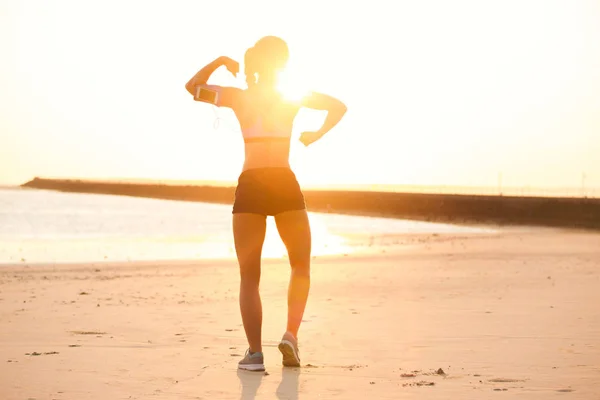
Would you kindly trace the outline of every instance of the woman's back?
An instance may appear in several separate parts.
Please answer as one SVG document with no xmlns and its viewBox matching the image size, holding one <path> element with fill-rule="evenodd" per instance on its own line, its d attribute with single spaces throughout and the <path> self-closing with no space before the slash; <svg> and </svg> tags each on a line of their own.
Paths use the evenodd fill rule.
<svg viewBox="0 0 600 400">
<path fill-rule="evenodd" d="M 298 112 L 299 104 L 285 100 L 277 91 L 270 88 L 262 88 L 258 85 L 240 93 L 240 100 L 235 110 L 234 110 L 239 122 L 245 144 L 245 160 L 243 170 L 273 167 L 289 167 L 290 142 L 294 119 Z"/>
<path fill-rule="evenodd" d="M 321 93 L 310 92 L 303 98 L 297 101 L 291 101 L 284 98 L 278 90 L 278 79 L 286 64 L 289 56 L 287 46 L 282 39 L 270 35 L 259 40 L 255 45 L 246 51 L 244 60 L 247 89 L 243 90 L 239 88 L 207 84 L 210 75 L 222 64 L 236 77 L 239 71 L 239 63 L 231 58 L 222 56 L 207 65 L 195 74 L 186 85 L 186 90 L 193 95 L 195 100 L 206 102 L 221 107 L 226 107 L 233 110 L 239 122 L 245 143 L 245 159 L 243 170 L 266 168 L 289 168 L 290 141 L 294 120 L 300 108 L 305 107 L 310 109 L 327 111 L 327 116 L 321 128 L 317 131 L 301 132 L 299 140 L 306 146 L 318 140 L 338 123 L 346 112 L 346 106 L 337 99 Z"/>
</svg>

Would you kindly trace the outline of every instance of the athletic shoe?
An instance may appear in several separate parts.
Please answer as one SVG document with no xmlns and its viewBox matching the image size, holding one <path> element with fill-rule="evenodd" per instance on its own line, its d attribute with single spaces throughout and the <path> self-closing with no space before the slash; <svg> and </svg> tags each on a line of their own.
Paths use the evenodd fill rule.
<svg viewBox="0 0 600 400">
<path fill-rule="evenodd" d="M 286 332 L 283 337 L 278 347 L 283 356 L 282 365 L 288 367 L 300 367 L 300 360 L 298 347 L 297 343 L 297 339 L 290 333 Z"/>
<path fill-rule="evenodd" d="M 250 353 L 249 348 L 246 352 L 245 356 L 238 364 L 238 368 L 243 370 L 254 371 L 265 371 L 263 353 L 261 352 Z"/>
</svg>

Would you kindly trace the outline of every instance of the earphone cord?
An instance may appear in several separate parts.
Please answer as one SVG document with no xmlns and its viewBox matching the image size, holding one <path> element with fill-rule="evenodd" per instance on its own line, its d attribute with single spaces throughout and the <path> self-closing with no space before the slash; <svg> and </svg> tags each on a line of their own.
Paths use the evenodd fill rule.
<svg viewBox="0 0 600 400">
<path fill-rule="evenodd" d="M 213 107 L 212 108 L 215 115 L 215 120 L 213 126 L 215 130 L 218 130 L 220 126 L 220 122 L 223 121 L 227 121 L 219 115 L 217 107 L 213 105 Z M 240 130 L 229 126 L 229 130 L 233 132 L 240 132 Z"/>
</svg>

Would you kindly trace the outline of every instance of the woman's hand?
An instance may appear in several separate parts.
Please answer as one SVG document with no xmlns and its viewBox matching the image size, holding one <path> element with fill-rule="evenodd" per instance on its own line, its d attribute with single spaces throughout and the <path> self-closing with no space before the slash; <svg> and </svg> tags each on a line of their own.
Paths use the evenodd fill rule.
<svg viewBox="0 0 600 400">
<path fill-rule="evenodd" d="M 322 133 L 313 131 L 307 131 L 302 133 L 301 134 L 299 140 L 301 142 L 306 146 L 307 146 L 313 143 L 322 137 L 323 135 Z"/>
<path fill-rule="evenodd" d="M 236 61 L 224 55 L 221 59 L 222 65 L 224 65 L 231 74 L 235 77 L 236 77 L 239 72 L 239 63 Z"/>
<path fill-rule="evenodd" d="M 213 72 L 222 66 L 225 66 L 230 73 L 235 77 L 239 71 L 239 63 L 231 58 L 224 56 L 220 56 L 205 66 L 194 75 L 185 85 L 186 89 L 191 95 L 195 96 L 196 88 L 198 85 L 202 85 L 206 84 Z"/>
</svg>

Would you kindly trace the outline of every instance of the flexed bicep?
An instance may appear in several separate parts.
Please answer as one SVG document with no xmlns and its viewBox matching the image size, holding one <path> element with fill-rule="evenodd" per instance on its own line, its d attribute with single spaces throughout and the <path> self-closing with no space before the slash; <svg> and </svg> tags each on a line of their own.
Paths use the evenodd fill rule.
<svg viewBox="0 0 600 400">
<path fill-rule="evenodd" d="M 195 100 L 215 105 L 219 107 L 224 107 L 235 108 L 239 100 L 241 90 L 233 87 L 224 87 L 216 85 L 212 85 L 207 83 L 213 72 L 221 66 L 225 66 L 232 75 L 236 76 L 239 71 L 239 64 L 234 60 L 225 56 L 221 56 L 205 66 L 194 75 L 185 85 L 186 90 L 193 96 Z"/>
</svg>

